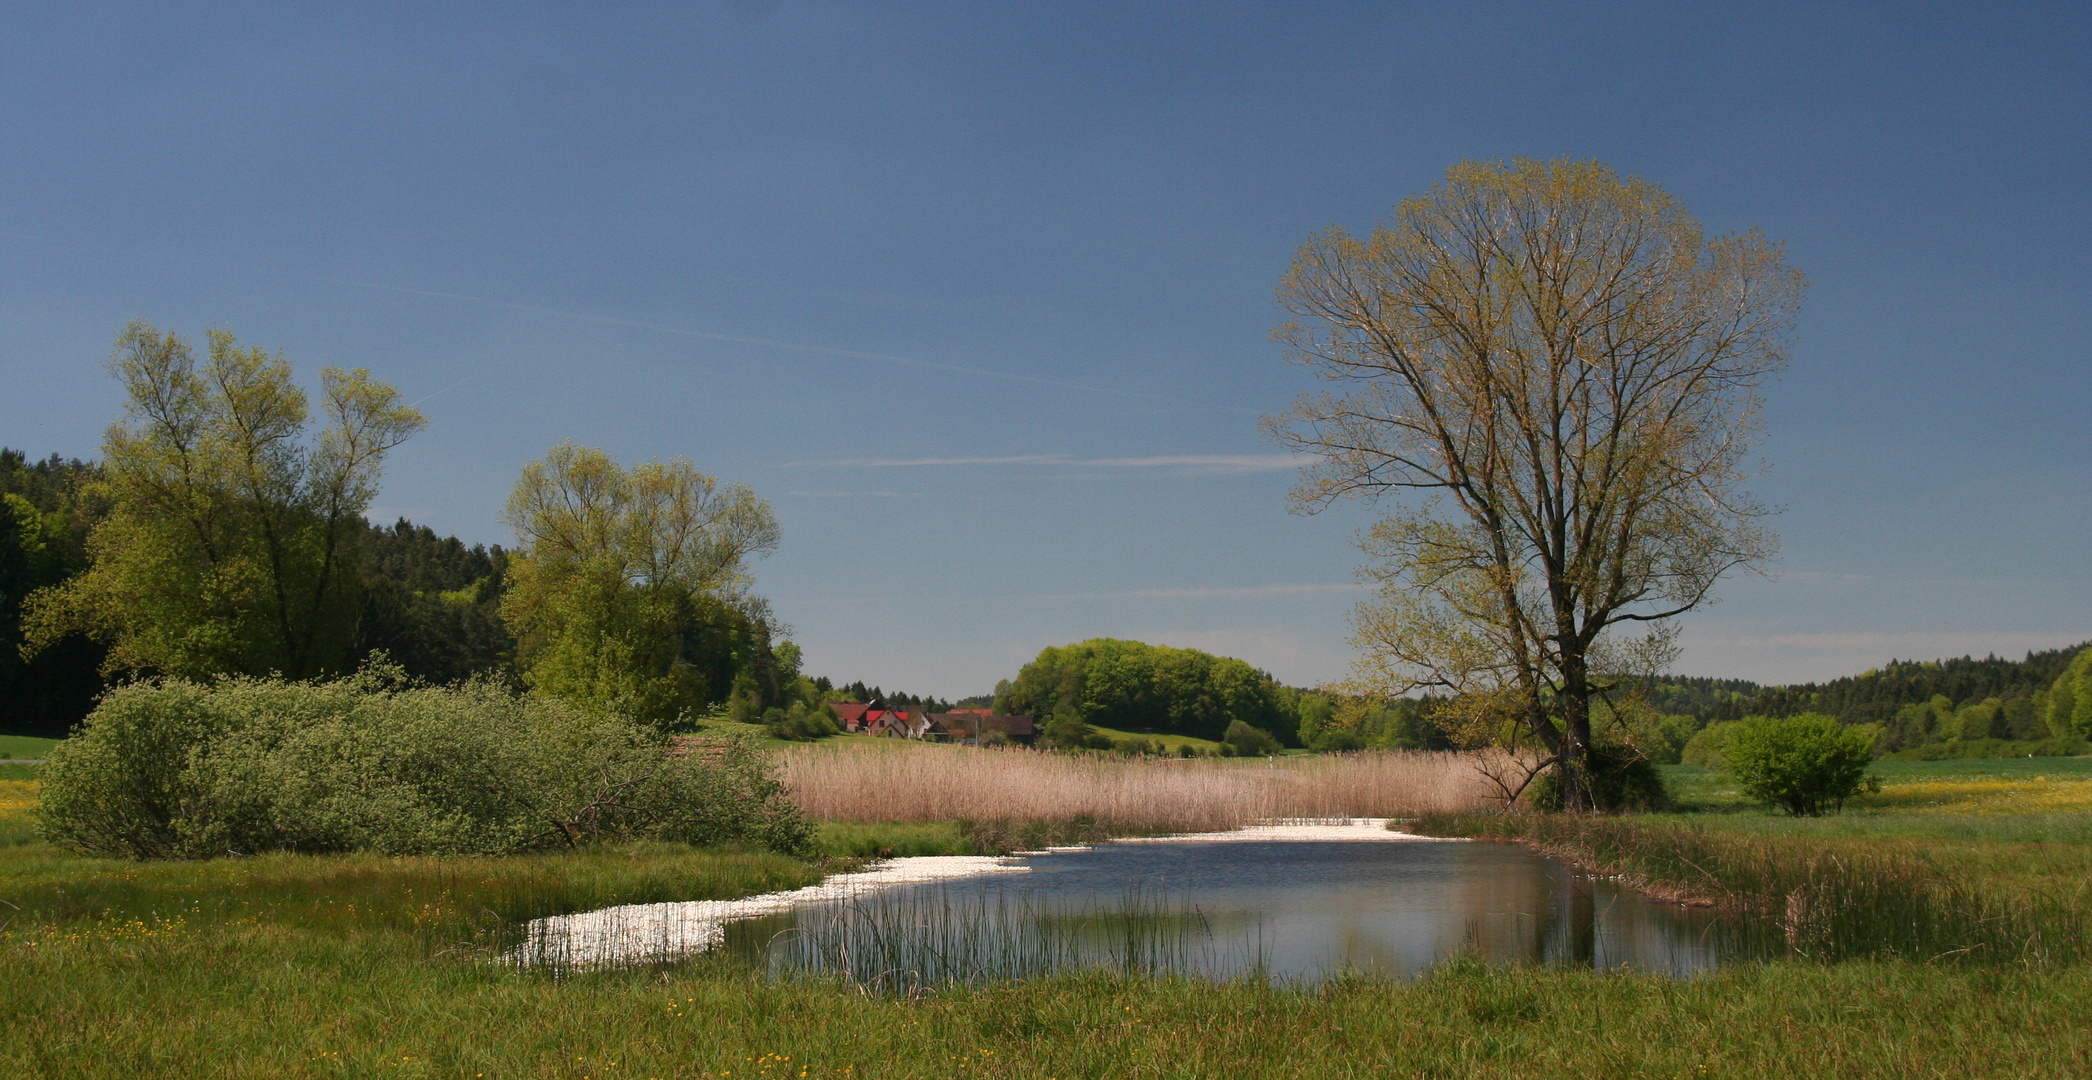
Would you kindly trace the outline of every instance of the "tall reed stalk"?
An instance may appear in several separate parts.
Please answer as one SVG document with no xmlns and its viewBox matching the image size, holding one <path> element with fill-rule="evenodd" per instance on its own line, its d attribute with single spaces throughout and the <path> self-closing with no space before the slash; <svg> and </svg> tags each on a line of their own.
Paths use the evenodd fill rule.
<svg viewBox="0 0 2092 1080">
<path fill-rule="evenodd" d="M 1102 825 L 1150 831 L 1218 831 L 1269 820 L 1395 817 L 1469 812 L 1487 805 L 1491 787 L 1476 767 L 1481 758 L 1472 754 L 1391 752 L 1255 761 L 1096 758 L 1007 749 L 986 750 L 946 746 L 912 746 L 879 752 L 819 747 L 785 752 L 780 775 L 799 806 L 815 819 L 851 822 L 1012 821 L 1092 820 Z"/>
<path fill-rule="evenodd" d="M 867 992 L 910 996 L 951 984 L 1034 978 L 1070 970 L 1097 969 L 1148 977 L 1192 973 L 1223 977 L 1260 974 L 1269 963 L 1261 939 L 1234 926 L 1222 935 L 1198 907 L 1135 888 L 1113 903 L 1055 901 L 1025 890 L 944 888 L 855 897 L 798 912 L 795 925 L 741 950 L 744 957 L 778 975 L 828 977 Z"/>
</svg>

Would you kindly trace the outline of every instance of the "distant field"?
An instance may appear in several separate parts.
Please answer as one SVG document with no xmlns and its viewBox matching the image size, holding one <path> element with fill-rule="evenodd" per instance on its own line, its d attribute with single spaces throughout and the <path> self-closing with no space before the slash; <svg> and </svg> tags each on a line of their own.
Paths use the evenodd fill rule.
<svg viewBox="0 0 2092 1080">
<path fill-rule="evenodd" d="M 0 760 L 9 759 L 42 759 L 47 757 L 49 752 L 60 740 L 24 736 L 0 735 Z"/>
<path fill-rule="evenodd" d="M 1665 766 L 1677 806 L 1673 813 L 1645 816 L 1639 820 L 1688 824 L 1713 831 L 1827 843 L 1853 850 L 1906 851 L 1962 880 L 2002 893 L 2070 896 L 2072 905 L 2086 902 L 2083 883 L 2092 879 L 2092 757 L 2071 758 L 1980 759 L 1921 762 L 1876 762 L 1872 768 L 1884 781 L 1882 792 L 1849 800 L 1842 812 L 1817 818 L 1792 818 L 1745 799 L 1729 775 L 1697 766 Z"/>
<path fill-rule="evenodd" d="M 2092 757 L 2053 758 L 1970 759 L 1922 762 L 1876 761 L 1870 769 L 1884 780 L 1879 794 L 1858 796 L 1846 804 L 1844 816 L 1890 813 L 1955 814 L 2073 812 L 2092 812 Z M 1685 811 L 1766 812 L 1744 797 L 1729 774 L 1693 764 L 1662 767 L 1678 809 Z"/>
<path fill-rule="evenodd" d="M 1173 754 L 1182 746 L 1189 746 L 1201 753 L 1216 753 L 1221 744 L 1215 741 L 1174 734 L 1136 732 L 1091 725 L 1094 730 L 1113 739 L 1143 738 L 1161 745 Z"/>
</svg>

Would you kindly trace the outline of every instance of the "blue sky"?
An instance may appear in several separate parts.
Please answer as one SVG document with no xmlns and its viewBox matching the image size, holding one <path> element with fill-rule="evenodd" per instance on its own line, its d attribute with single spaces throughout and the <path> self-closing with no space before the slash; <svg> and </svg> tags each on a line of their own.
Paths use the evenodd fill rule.
<svg viewBox="0 0 2092 1080">
<path fill-rule="evenodd" d="M 1361 231 L 1462 157 L 1595 157 L 1666 186 L 1714 232 L 1756 227 L 1783 241 L 1813 282 L 1791 371 L 1770 391 L 1762 498 L 1785 507 L 1778 579 L 1730 582 L 1721 604 L 1687 618 L 1682 671 L 1780 681 L 1835 676 L 1895 658 L 2019 652 L 2092 638 L 2091 105 L 2084 6 L 1844 5 L 854 5 L 748 2 L 663 5 L 8 5 L 0 49 L 0 444 L 90 457 L 120 403 L 101 366 L 116 328 L 133 316 L 194 336 L 216 326 L 287 354 L 308 379 L 323 364 L 368 367 L 421 403 L 431 427 L 395 455 L 377 508 L 480 542 L 508 541 L 494 517 L 523 463 L 566 438 L 633 460 L 679 453 L 772 499 L 786 536 L 757 579 L 821 673 L 948 695 L 983 691 L 1045 645 L 1104 634 L 1212 648 L 1305 684 L 1341 676 L 1361 507 L 1305 518 L 1285 512 L 1292 467 L 1255 427 L 1311 383 L 1268 339 L 1275 280 L 1308 232 L 1334 222 Z"/>
</svg>

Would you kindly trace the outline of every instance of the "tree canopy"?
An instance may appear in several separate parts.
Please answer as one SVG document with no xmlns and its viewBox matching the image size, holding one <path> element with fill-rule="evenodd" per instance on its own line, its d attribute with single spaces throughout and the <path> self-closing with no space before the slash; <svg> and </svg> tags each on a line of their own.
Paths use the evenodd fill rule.
<svg viewBox="0 0 2092 1080">
<path fill-rule="evenodd" d="M 309 403 L 284 356 L 239 345 L 230 331 L 210 331 L 208 354 L 200 363 L 185 340 L 134 320 L 120 333 L 109 369 L 127 393 L 126 416 L 106 433 L 99 492 L 109 506 L 89 535 L 90 569 L 31 597 L 26 617 L 28 644 L 36 650 L 78 630 L 107 643 L 111 668 L 181 675 L 278 673 L 298 679 L 343 668 L 354 635 L 358 548 L 385 454 L 423 427 L 424 419 L 364 369 L 322 368 L 320 405 L 328 424 L 315 435 L 308 432 Z"/>
<path fill-rule="evenodd" d="M 776 549 L 780 532 L 769 504 L 744 485 L 723 485 L 680 457 L 623 468 L 604 452 L 567 443 L 525 468 L 503 515 L 523 546 L 510 562 L 502 612 L 515 635 L 519 668 L 527 685 L 559 697 L 589 701 L 661 724 L 726 696 L 742 676 L 764 702 L 779 696 L 768 608 L 747 592 L 749 558 Z"/>
<path fill-rule="evenodd" d="M 24 605 L 29 596 L 83 572 L 89 563 L 85 537 L 101 510 L 98 502 L 87 497 L 87 489 L 100 472 L 92 464 L 55 457 L 33 462 L 20 452 L 0 447 L 0 731 L 62 737 L 74 721 L 86 713 L 103 684 L 99 671 L 107 649 L 81 635 L 71 635 L 26 657 L 22 653 Z"/>
<path fill-rule="evenodd" d="M 1238 659 L 1214 656 L 1201 651 L 1113 639 L 1094 639 L 1064 646 L 1045 648 L 1010 681 L 997 688 L 996 708 L 1006 713 L 1036 715 L 1051 724 L 1070 721 L 1138 732 L 1172 733 L 1219 741 L 1235 721 L 1258 728 L 1289 744 L 1297 740 L 1298 696 L 1262 671 Z"/>
<path fill-rule="evenodd" d="M 1620 673 L 1662 671 L 1672 655 L 1665 620 L 1704 603 L 1722 574 L 1766 559 L 1775 543 L 1745 491 L 1762 380 L 1783 366 L 1804 283 L 1777 246 L 1756 233 L 1708 239 L 1682 206 L 1656 186 L 1591 162 L 1460 162 L 1431 191 L 1400 203 L 1393 218 L 1362 239 L 1333 226 L 1304 243 L 1277 292 L 1293 319 L 1276 331 L 1292 356 L 1339 389 L 1302 398 L 1267 428 L 1281 443 L 1315 456 L 1294 496 L 1304 513 L 1349 497 L 1389 506 L 1363 539 L 1377 596 L 1356 611 L 1360 692 L 1391 697 L 1419 689 L 1448 694 L 1477 731 L 1516 725 L 1543 746 L 1563 772 L 1565 806 L 1583 808 L 1593 703 Z"/>
</svg>

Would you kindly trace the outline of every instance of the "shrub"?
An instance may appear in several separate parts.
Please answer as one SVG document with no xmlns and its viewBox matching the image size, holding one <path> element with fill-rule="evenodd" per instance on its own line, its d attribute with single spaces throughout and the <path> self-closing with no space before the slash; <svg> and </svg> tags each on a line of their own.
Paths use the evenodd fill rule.
<svg viewBox="0 0 2092 1080">
<path fill-rule="evenodd" d="M 275 850 L 328 851 L 373 850 L 389 854 L 497 855 L 615 840 L 650 839 L 700 844 L 747 843 L 790 852 L 804 850 L 812 832 L 751 746 L 732 744 L 710 755 L 668 756 L 662 737 L 651 727 L 483 683 L 441 688 L 404 685 L 395 671 L 370 672 L 330 684 L 235 678 L 209 684 L 177 680 L 132 684 L 110 692 L 75 737 L 55 749 L 45 774 L 40 823 L 47 838 L 80 851 L 138 858 L 197 858 Z"/>
<path fill-rule="evenodd" d="M 1878 791 L 1878 780 L 1867 774 L 1873 740 L 1867 732 L 1848 729 L 1827 715 L 1808 713 L 1782 718 L 1756 718 L 1741 722 L 1731 736 L 1725 756 L 1727 769 L 1736 776 L 1747 796 L 1779 806 L 1795 816 L 1815 816 L 1829 809 L 1841 809 L 1844 801 L 1864 788 Z"/>
<path fill-rule="evenodd" d="M 1307 744 L 1309 750 L 1318 753 L 1334 753 L 1349 752 L 1364 749 L 1365 743 L 1356 732 L 1331 726 L 1321 729 Z"/>
<path fill-rule="evenodd" d="M 1647 757 L 1628 747 L 1603 744 L 1589 748 L 1585 785 L 1593 808 L 1607 812 L 1656 810 L 1668 805 L 1668 792 L 1661 772 Z M 1527 804 L 1535 809 L 1558 813 L 1564 806 L 1564 797 L 1559 769 L 1550 768 L 1533 782 L 1524 797 Z"/>
<path fill-rule="evenodd" d="M 1234 720 L 1228 727 L 1221 742 L 1235 756 L 1268 756 L 1279 752 L 1280 744 L 1269 732 L 1252 726 L 1240 720 Z"/>
<path fill-rule="evenodd" d="M 810 741 L 841 734 L 842 730 L 839 720 L 831 707 L 825 704 L 810 706 L 802 702 L 795 702 L 789 711 L 777 707 L 764 712 L 762 722 L 767 734 L 771 737 L 789 741 Z"/>
</svg>

